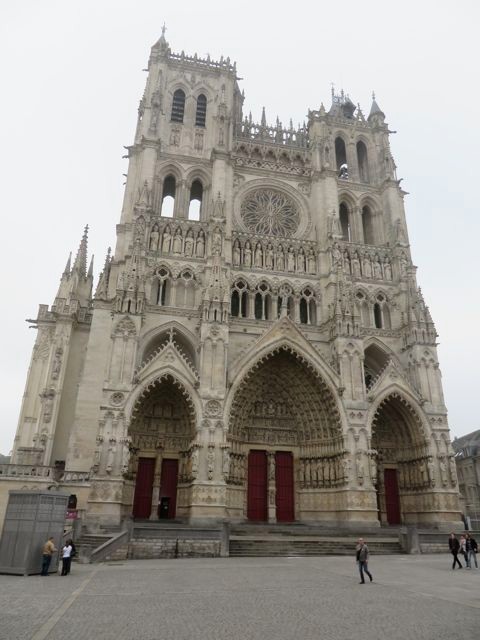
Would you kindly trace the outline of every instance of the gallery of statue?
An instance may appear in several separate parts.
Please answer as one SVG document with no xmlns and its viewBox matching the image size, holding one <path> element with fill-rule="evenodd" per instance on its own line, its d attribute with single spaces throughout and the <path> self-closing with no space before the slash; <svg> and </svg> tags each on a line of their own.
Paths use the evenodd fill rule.
<svg viewBox="0 0 480 640">
<path fill-rule="evenodd" d="M 11 464 L 36 468 L 38 475 L 77 495 L 87 523 L 117 524 L 126 518 L 151 519 L 166 518 L 189 522 L 313 522 L 338 526 L 415 524 L 434 525 L 459 521 L 458 488 L 437 356 L 435 327 L 415 278 L 404 212 L 404 198 L 391 153 L 385 116 L 374 97 L 368 117 L 343 93 L 332 92 L 332 106 L 310 111 L 304 125 L 268 124 L 264 111 L 259 123 L 244 113 L 235 65 L 223 57 L 217 61 L 172 52 L 163 34 L 151 50 L 146 87 L 140 103 L 134 143 L 128 148 L 129 168 L 114 255 L 108 254 L 95 290 L 92 265 L 87 272 L 87 230 L 74 260 L 68 260 L 53 306 L 41 305 L 35 323 L 38 329 Z"/>
</svg>

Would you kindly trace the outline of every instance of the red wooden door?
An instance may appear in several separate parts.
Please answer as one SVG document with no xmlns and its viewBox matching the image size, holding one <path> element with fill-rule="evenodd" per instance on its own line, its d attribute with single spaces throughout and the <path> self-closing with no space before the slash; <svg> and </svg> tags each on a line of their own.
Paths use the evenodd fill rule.
<svg viewBox="0 0 480 640">
<path fill-rule="evenodd" d="M 166 511 L 167 517 L 170 519 L 175 518 L 176 512 L 177 487 L 178 477 L 178 459 L 163 459 L 162 462 L 161 476 L 159 500 L 160 506 L 162 503 L 162 498 L 168 499 L 168 511 Z"/>
<path fill-rule="evenodd" d="M 149 518 L 151 513 L 152 503 L 152 497 L 154 474 L 156 458 L 139 458 L 136 479 L 133 508 L 133 516 L 136 518 Z"/>
<path fill-rule="evenodd" d="M 385 499 L 387 520 L 388 524 L 392 525 L 401 524 L 400 503 L 397 475 L 397 469 L 385 469 L 384 472 Z"/>
<path fill-rule="evenodd" d="M 294 487 L 293 458 L 291 452 L 276 452 L 275 457 L 275 471 L 276 493 L 276 518 L 278 522 L 292 522 L 294 519 Z"/>
<path fill-rule="evenodd" d="M 268 517 L 267 488 L 267 456 L 265 451 L 259 451 L 253 450 L 249 452 L 248 461 L 248 478 L 247 501 L 247 516 L 249 520 L 258 521 L 266 521 Z"/>
</svg>

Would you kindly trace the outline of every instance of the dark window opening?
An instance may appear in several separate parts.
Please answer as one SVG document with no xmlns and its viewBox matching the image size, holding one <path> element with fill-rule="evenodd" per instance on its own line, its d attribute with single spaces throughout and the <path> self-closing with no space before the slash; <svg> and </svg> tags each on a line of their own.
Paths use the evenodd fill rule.
<svg viewBox="0 0 480 640">
<path fill-rule="evenodd" d="M 357 144 L 357 157 L 359 177 L 360 181 L 365 183 L 369 181 L 368 166 L 368 162 L 367 149 L 365 144 L 361 140 Z"/>
<path fill-rule="evenodd" d="M 380 305 L 376 302 L 374 305 L 374 315 L 375 327 L 378 328 L 382 328 L 382 313 Z"/>
<path fill-rule="evenodd" d="M 239 292 L 237 291 L 233 291 L 231 298 L 231 313 L 232 317 L 239 317 L 240 311 L 240 307 Z"/>
<path fill-rule="evenodd" d="M 303 324 L 308 324 L 308 307 L 307 302 L 303 297 L 300 301 L 300 322 Z"/>
<path fill-rule="evenodd" d="M 195 125 L 199 127 L 205 127 L 206 122 L 206 118 L 207 100 L 205 94 L 200 94 L 197 99 L 196 116 L 195 121 Z"/>
<path fill-rule="evenodd" d="M 362 225 L 363 229 L 364 241 L 367 244 L 374 244 L 373 219 L 371 210 L 368 206 L 364 206 L 362 210 Z"/>
<path fill-rule="evenodd" d="M 173 98 L 171 116 L 171 121 L 176 122 L 183 123 L 184 116 L 185 102 L 185 92 L 181 89 L 177 89 L 174 93 Z"/>
<path fill-rule="evenodd" d="M 345 241 L 351 241 L 351 231 L 349 219 L 349 212 L 347 206 L 342 202 L 340 206 L 339 216 L 342 233 L 342 239 Z"/>
</svg>

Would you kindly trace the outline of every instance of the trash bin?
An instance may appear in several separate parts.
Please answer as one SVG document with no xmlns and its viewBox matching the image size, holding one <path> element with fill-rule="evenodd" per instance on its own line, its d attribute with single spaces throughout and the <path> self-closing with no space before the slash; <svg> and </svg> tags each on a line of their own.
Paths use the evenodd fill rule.
<svg viewBox="0 0 480 640">
<path fill-rule="evenodd" d="M 162 497 L 160 498 L 159 507 L 159 518 L 162 519 L 168 519 L 169 515 L 170 503 L 170 497 Z"/>
</svg>

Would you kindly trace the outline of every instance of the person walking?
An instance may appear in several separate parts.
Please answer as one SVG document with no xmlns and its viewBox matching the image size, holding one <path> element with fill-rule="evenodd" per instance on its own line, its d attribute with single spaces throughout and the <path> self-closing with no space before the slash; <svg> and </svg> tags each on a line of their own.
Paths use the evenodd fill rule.
<svg viewBox="0 0 480 640">
<path fill-rule="evenodd" d="M 373 581 L 373 577 L 368 569 L 369 549 L 365 543 L 363 538 L 359 538 L 358 543 L 356 549 L 356 558 L 359 569 L 361 579 L 360 584 L 365 584 L 364 572 L 367 574 L 371 582 Z"/>
<path fill-rule="evenodd" d="M 50 536 L 47 541 L 44 545 L 42 551 L 42 561 L 41 576 L 48 576 L 48 572 L 50 565 L 53 553 L 55 553 L 57 550 L 54 545 L 54 537 Z"/>
<path fill-rule="evenodd" d="M 62 569 L 61 576 L 65 576 L 70 573 L 72 554 L 73 549 L 72 540 L 68 539 L 66 542 L 62 550 Z"/>
<path fill-rule="evenodd" d="M 455 569 L 457 562 L 460 569 L 463 568 L 461 563 L 458 558 L 458 554 L 460 550 L 460 544 L 458 540 L 455 535 L 452 531 L 449 537 L 449 547 L 450 551 L 453 556 L 453 560 L 452 569 L 453 571 Z"/>
<path fill-rule="evenodd" d="M 465 567 L 469 569 L 468 557 L 466 547 L 466 539 L 464 535 L 462 535 L 461 534 L 459 543 L 460 547 L 460 552 L 463 556 L 465 561 Z"/>
<path fill-rule="evenodd" d="M 466 550 L 468 562 L 468 567 L 473 569 L 472 563 L 472 559 L 475 564 L 475 566 L 478 570 L 478 565 L 476 557 L 477 549 L 478 551 L 478 546 L 475 539 L 468 533 L 465 534 L 466 546 Z"/>
</svg>

